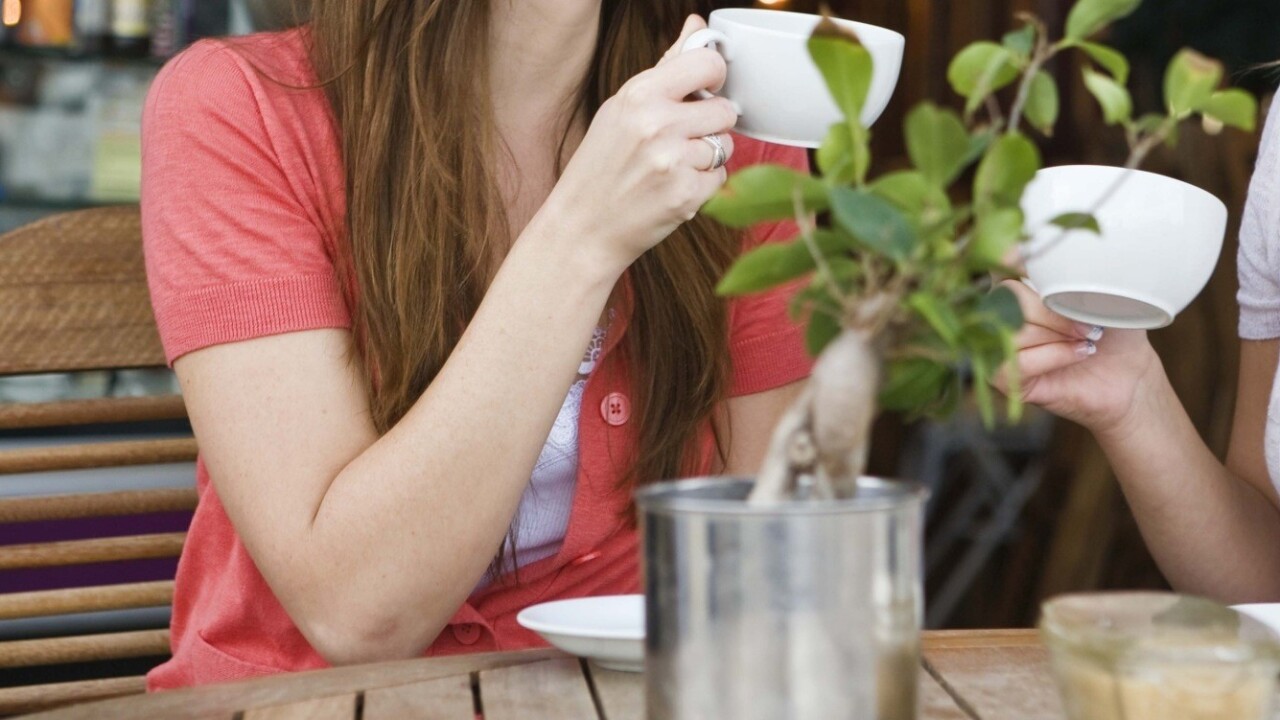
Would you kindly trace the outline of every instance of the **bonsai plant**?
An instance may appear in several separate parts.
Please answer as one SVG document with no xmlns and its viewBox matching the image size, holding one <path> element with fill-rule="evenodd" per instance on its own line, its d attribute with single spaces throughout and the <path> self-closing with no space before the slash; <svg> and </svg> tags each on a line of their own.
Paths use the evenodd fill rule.
<svg viewBox="0 0 1280 720">
<path fill-rule="evenodd" d="M 870 131 L 859 120 L 872 76 L 872 58 L 853 33 L 825 20 L 809 39 L 809 50 L 846 120 L 833 126 L 818 152 L 816 177 L 769 164 L 737 173 L 703 211 L 727 225 L 742 229 L 763 221 L 795 218 L 801 231 L 791 242 L 763 246 L 743 255 L 720 282 L 720 294 L 739 297 L 810 277 L 794 298 L 792 313 L 807 323 L 807 347 L 817 358 L 808 386 L 777 426 L 751 500 L 759 505 L 795 498 L 847 498 L 854 493 L 865 468 L 870 429 L 880 410 L 941 417 L 955 411 L 965 394 L 968 375 L 982 420 L 991 425 L 999 411 L 990 383 L 1003 370 L 1010 386 L 1004 412 L 1015 421 L 1022 410 L 1013 341 L 1024 320 L 1014 294 L 998 282 L 1020 276 L 1016 266 L 1035 228 L 1027 228 L 1020 203 L 1025 189 L 1043 165 L 1034 136 L 1051 136 L 1059 114 L 1059 88 L 1045 67 L 1064 52 L 1080 52 L 1087 58 L 1082 80 L 1101 108 L 1106 123 L 1124 131 L 1131 152 L 1124 166 L 1134 170 L 1161 143 L 1175 143 L 1181 123 L 1194 115 L 1211 134 L 1230 126 L 1251 131 L 1257 119 L 1257 101 L 1243 90 L 1221 89 L 1223 65 L 1188 48 L 1175 55 L 1165 75 L 1165 112 L 1135 117 L 1127 83 L 1129 67 L 1124 55 L 1093 39 L 1112 23 L 1132 13 L 1142 0 L 1080 0 L 1069 13 L 1064 37 L 1055 40 L 1037 17 L 1020 15 L 1021 27 L 998 42 L 977 42 L 960 51 L 948 69 L 949 84 L 963 99 L 962 113 L 927 102 L 909 111 L 904 132 L 911 168 L 871 177 Z M 1100 230 L 1094 206 L 1051 220 L 1061 233 Z"/>
</svg>

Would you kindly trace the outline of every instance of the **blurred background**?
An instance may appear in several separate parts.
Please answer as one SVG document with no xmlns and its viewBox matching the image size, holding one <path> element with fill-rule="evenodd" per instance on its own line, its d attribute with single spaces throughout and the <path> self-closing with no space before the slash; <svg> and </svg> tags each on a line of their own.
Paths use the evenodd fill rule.
<svg viewBox="0 0 1280 720">
<path fill-rule="evenodd" d="M 1032 625 L 1041 598 L 1068 590 L 1163 587 L 1105 459 L 1086 433 L 1033 411 L 1023 424 L 988 434 L 970 412 L 942 425 L 886 417 L 877 430 L 873 468 L 877 474 L 921 479 L 933 489 L 928 540 L 928 624 L 932 627 L 1011 627 Z M 139 174 L 139 116 L 149 84 L 164 61 L 197 38 L 275 28 L 288 14 L 284 0 L 0 0 L 0 232 L 58 212 L 97 205 L 137 202 Z M 971 41 L 998 37 L 1016 26 L 1016 14 L 1032 11 L 1059 32 L 1071 4 L 1066 0 L 828 0 L 834 14 L 898 30 L 907 37 L 907 56 L 897 97 L 874 129 L 878 172 L 904 164 L 901 124 L 906 109 L 923 99 L 955 104 L 945 78 L 949 58 Z M 1146 0 L 1141 10 L 1115 28 L 1109 40 L 1134 61 L 1132 85 L 1139 112 L 1158 107 L 1163 67 L 1177 49 L 1188 45 L 1228 63 L 1235 82 L 1269 98 L 1278 78 L 1255 65 L 1280 59 L 1280 5 L 1273 0 Z M 1236 378 L 1235 224 L 1209 290 L 1173 326 L 1153 335 L 1176 387 L 1204 438 L 1221 454 L 1228 438 Z M 1257 147 L 1258 136 L 1234 132 L 1209 140 L 1198 128 L 1187 127 L 1176 150 L 1162 150 L 1147 168 L 1182 178 L 1222 197 L 1238 224 Z M 1048 163 L 1122 163 L 1126 149 L 1119 133 L 1106 127 L 1079 80 L 1080 68 L 1064 58 L 1054 69 L 1062 88 L 1063 120 L 1047 147 Z M 174 389 L 168 372 L 132 372 L 0 379 L 0 402 L 161 393 Z M 0 591 L 62 587 L 83 576 L 0 572 Z M 5 526 L 0 547 L 55 535 L 90 531 L 62 526 Z M 76 569 L 122 579 L 172 576 L 172 565 Z M 119 483 L 191 484 L 191 466 L 174 466 L 151 478 L 120 476 Z M 818 0 L 776 0 L 767 3 L 723 2 L 717 4 L 817 12 Z M 60 442 L 56 436 L 0 434 L 0 448 Z M 72 475 L 39 481 L 44 493 L 55 483 L 71 492 L 90 479 Z M 0 496 L 33 492 L 34 485 L 18 476 L 0 485 Z M 162 615 L 116 618 L 117 626 L 165 623 Z M 32 628 L 0 621 L 0 639 L 20 637 Z M 182 429 L 159 425 L 146 431 L 162 436 Z M 185 516 L 161 522 L 182 528 Z M 92 430 L 110 437 L 112 428 Z"/>
</svg>

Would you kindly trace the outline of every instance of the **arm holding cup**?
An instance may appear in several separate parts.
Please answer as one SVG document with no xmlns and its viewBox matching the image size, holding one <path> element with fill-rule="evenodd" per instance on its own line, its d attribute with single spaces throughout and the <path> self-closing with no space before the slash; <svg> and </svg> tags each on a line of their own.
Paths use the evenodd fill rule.
<svg viewBox="0 0 1280 720">
<path fill-rule="evenodd" d="M 1170 582 L 1178 589 L 1233 603 L 1280 600 L 1280 504 L 1267 472 L 1262 443 L 1266 419 L 1267 399 L 1280 353 L 1280 341 L 1246 342 L 1242 352 L 1239 396 L 1227 464 L 1220 462 L 1202 440 L 1180 402 L 1144 332 L 1110 330 L 1103 336 L 1093 328 L 1080 326 L 1049 311 L 1025 284 L 1007 283 L 1017 293 L 1028 322 L 1017 339 L 1026 400 L 1085 426 L 1095 435 L 1110 460 L 1150 550 Z"/>
<path fill-rule="evenodd" d="M 1048 310 L 1036 293 L 1021 283 L 1007 283 L 1016 292 L 1028 322 L 1018 337 L 1018 363 L 1023 374 L 1025 399 L 1086 427 L 1095 435 L 1109 458 L 1153 555 L 1174 587 L 1233 603 L 1280 600 L 1280 503 L 1270 466 L 1268 454 L 1280 454 L 1280 447 L 1270 449 L 1266 439 L 1274 381 L 1280 359 L 1280 259 L 1274 240 L 1280 232 L 1280 124 L 1267 124 L 1240 236 L 1241 363 L 1233 428 L 1225 465 L 1205 445 L 1176 395 L 1144 331 L 1102 330 L 1078 325 Z"/>
</svg>

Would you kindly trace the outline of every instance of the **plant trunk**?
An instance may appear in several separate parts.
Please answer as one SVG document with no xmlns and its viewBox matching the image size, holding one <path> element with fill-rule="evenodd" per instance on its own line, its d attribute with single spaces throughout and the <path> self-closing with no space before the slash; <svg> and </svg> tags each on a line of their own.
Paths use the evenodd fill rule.
<svg viewBox="0 0 1280 720">
<path fill-rule="evenodd" d="M 872 336 L 863 330 L 846 329 L 829 345 L 816 362 L 811 378 L 803 393 L 784 415 L 776 428 L 750 500 L 752 504 L 769 504 L 808 497 L 816 500 L 851 497 L 856 491 L 857 481 L 865 471 L 872 420 L 876 417 L 881 361 L 872 344 Z"/>
</svg>

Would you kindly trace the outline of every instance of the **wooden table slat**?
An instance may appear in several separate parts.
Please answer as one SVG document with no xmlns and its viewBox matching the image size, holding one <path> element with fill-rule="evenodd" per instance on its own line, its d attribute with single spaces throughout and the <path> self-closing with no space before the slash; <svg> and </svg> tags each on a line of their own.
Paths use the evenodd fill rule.
<svg viewBox="0 0 1280 720">
<path fill-rule="evenodd" d="M 971 720 L 971 716 L 957 704 L 956 700 L 927 672 L 921 671 L 919 678 L 919 703 L 921 720 Z"/>
<path fill-rule="evenodd" d="M 643 674 L 612 671 L 588 664 L 596 694 L 606 720 L 644 720 L 646 703 Z"/>
<path fill-rule="evenodd" d="M 983 646 L 926 650 L 926 662 L 952 693 L 961 696 L 982 720 L 1061 720 L 1065 715 L 1049 664 L 1048 652 L 1043 646 L 1027 645 L 1013 645 L 1008 647 Z"/>
<path fill-rule="evenodd" d="M 244 720 L 354 720 L 356 716 L 357 696 L 353 694 L 307 700 L 300 702 L 253 709 L 244 714 Z"/>
<path fill-rule="evenodd" d="M 470 674 L 380 689 L 367 692 L 364 697 L 363 720 L 475 720 L 475 711 Z"/>
<path fill-rule="evenodd" d="M 485 720 L 530 720 L 534 718 L 554 718 L 558 720 L 598 720 L 595 704 L 579 660 L 566 658 L 484 671 L 480 672 L 480 696 Z"/>
</svg>

